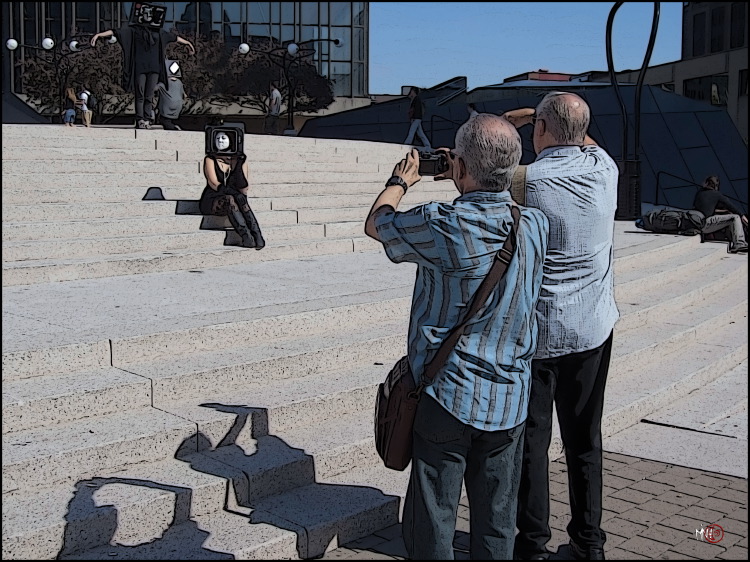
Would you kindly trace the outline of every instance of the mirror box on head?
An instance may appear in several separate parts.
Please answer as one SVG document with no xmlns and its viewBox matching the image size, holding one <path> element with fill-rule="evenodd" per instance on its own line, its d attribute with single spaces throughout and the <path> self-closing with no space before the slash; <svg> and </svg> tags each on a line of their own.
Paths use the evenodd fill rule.
<svg viewBox="0 0 750 562">
<path fill-rule="evenodd" d="M 205 150 L 206 154 L 219 154 L 227 156 L 238 156 L 244 153 L 244 137 L 245 131 L 244 124 L 240 122 L 238 123 L 226 123 L 219 125 L 207 125 L 205 128 Z"/>
<path fill-rule="evenodd" d="M 132 5 L 129 22 L 129 26 L 138 26 L 157 30 L 161 29 L 164 23 L 166 14 L 166 7 L 162 5 L 139 2 L 134 2 Z"/>
</svg>

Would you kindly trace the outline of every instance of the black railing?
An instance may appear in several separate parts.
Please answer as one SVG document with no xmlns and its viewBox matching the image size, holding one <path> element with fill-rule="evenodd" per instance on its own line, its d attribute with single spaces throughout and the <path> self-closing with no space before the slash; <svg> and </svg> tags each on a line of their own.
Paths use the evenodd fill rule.
<svg viewBox="0 0 750 562">
<path fill-rule="evenodd" d="M 694 182 L 693 180 L 689 180 L 664 171 L 658 171 L 656 178 L 656 183 L 655 206 L 659 206 L 659 194 L 663 190 L 665 202 L 667 206 L 672 206 L 667 197 L 666 191 L 676 189 L 683 189 L 693 187 L 699 189 L 703 186 Z M 684 182 L 687 185 L 679 185 L 661 188 L 661 177 L 664 175 L 671 177 Z M 747 204 L 743 202 L 735 197 L 723 194 L 729 199 L 739 204 L 740 207 L 744 209 Z M 748 178 L 739 178 L 743 180 Z"/>
<path fill-rule="evenodd" d="M 432 115 L 430 119 L 430 129 L 429 136 L 430 144 L 434 147 L 433 135 L 434 129 L 434 123 L 435 119 L 439 119 L 443 121 L 447 122 L 451 124 L 460 126 L 465 122 L 458 121 L 454 121 L 446 118 L 439 115 Z"/>
</svg>

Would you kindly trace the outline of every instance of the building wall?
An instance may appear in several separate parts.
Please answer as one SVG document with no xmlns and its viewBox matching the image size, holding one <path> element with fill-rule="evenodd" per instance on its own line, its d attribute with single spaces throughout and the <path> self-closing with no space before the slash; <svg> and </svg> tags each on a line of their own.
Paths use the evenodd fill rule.
<svg viewBox="0 0 750 562">
<path fill-rule="evenodd" d="M 747 90 L 748 52 L 747 9 L 742 2 L 692 2 L 683 4 L 682 60 L 647 68 L 644 84 L 659 85 L 678 94 L 725 108 L 744 139 L 748 142 L 748 99 Z M 637 83 L 639 70 L 617 72 L 618 82 Z M 595 72 L 590 76 L 593 81 L 609 81 L 608 72 Z"/>
<path fill-rule="evenodd" d="M 274 37 L 281 43 L 293 41 L 299 42 L 315 39 L 340 39 L 340 47 L 326 42 L 315 43 L 316 52 L 313 57 L 320 73 L 334 81 L 334 97 L 360 98 L 368 96 L 369 38 L 369 2 L 159 2 L 167 7 L 165 29 L 175 27 L 179 33 L 199 32 L 209 36 L 217 33 L 232 49 L 253 37 Z M 49 34 L 61 40 L 70 37 L 74 29 L 89 36 L 97 32 L 118 27 L 128 21 L 132 2 L 11 2 L 10 17 L 2 23 L 19 44 L 37 45 Z M 19 91 L 18 77 L 15 70 L 11 80 L 14 91 Z M 18 57 L 23 49 L 19 49 L 13 56 Z"/>
</svg>

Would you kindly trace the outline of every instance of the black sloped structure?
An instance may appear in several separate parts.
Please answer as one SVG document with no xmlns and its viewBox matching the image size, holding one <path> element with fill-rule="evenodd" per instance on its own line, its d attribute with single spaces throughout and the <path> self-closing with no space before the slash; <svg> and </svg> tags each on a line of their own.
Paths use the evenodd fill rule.
<svg viewBox="0 0 750 562">
<path fill-rule="evenodd" d="M 725 109 L 672 93 L 655 86 L 644 86 L 642 90 L 640 140 L 641 180 L 641 203 L 690 209 L 698 187 L 707 175 L 718 175 L 721 181 L 721 191 L 736 202 L 747 214 L 748 206 L 748 150 L 741 136 Z M 470 98 L 485 100 L 474 102 L 478 112 L 501 113 L 519 107 L 535 107 L 545 93 L 554 90 L 573 91 L 582 96 L 590 106 L 592 114 L 590 135 L 618 161 L 622 158 L 622 120 L 619 103 L 611 86 L 591 83 L 561 84 L 551 87 L 488 87 L 472 91 Z M 309 120 L 300 132 L 300 136 L 402 143 L 408 131 L 406 116 L 409 99 L 403 98 L 363 108 Z M 456 129 L 468 118 L 465 92 L 446 100 L 445 85 L 460 79 L 456 79 L 422 92 L 426 107 L 423 128 L 434 146 L 452 147 Z M 619 87 L 628 113 L 630 154 L 633 155 L 635 86 L 625 85 Z M 520 129 L 524 147 L 523 164 L 531 163 L 535 157 L 531 141 L 531 126 Z"/>
</svg>

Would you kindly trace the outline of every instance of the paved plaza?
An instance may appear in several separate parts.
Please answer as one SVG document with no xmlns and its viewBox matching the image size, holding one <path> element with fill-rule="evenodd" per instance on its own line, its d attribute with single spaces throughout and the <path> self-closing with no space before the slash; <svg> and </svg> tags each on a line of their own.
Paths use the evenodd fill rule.
<svg viewBox="0 0 750 562">
<path fill-rule="evenodd" d="M 608 537 L 605 547 L 605 556 L 612 560 L 748 560 L 748 494 L 747 479 L 734 477 L 615 453 L 605 453 L 604 506 L 603 527 Z M 323 560 L 407 559 L 401 535 L 401 525 L 396 525 L 325 554 Z M 559 554 L 551 559 L 572 559 L 566 556 L 567 533 L 565 529 L 570 517 L 567 487 L 567 474 L 564 457 L 550 464 L 551 522 L 552 538 L 548 547 Z M 454 543 L 456 560 L 469 559 L 469 508 L 465 496 L 459 508 L 456 534 Z M 718 524 L 724 531 L 723 538 L 715 544 L 696 538 L 696 530 Z"/>
</svg>

